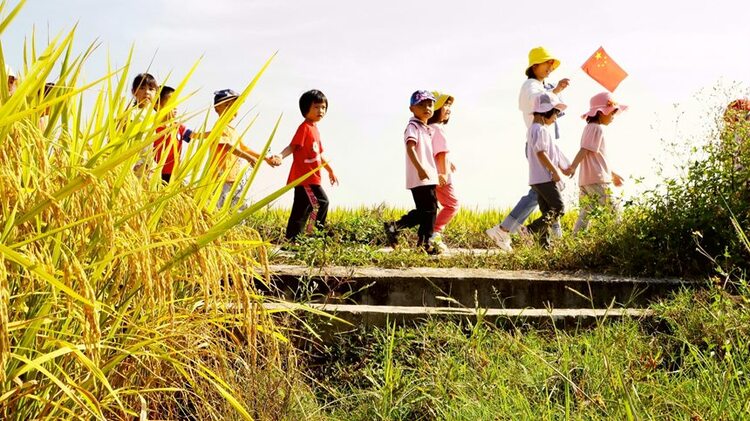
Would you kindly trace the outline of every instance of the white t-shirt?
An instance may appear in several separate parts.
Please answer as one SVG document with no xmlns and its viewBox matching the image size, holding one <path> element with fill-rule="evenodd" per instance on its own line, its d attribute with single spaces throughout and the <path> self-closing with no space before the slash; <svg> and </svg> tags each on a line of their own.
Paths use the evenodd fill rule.
<svg viewBox="0 0 750 421">
<path fill-rule="evenodd" d="M 533 113 L 534 97 L 539 94 L 546 92 L 543 82 L 533 78 L 528 78 L 522 85 L 519 95 L 519 109 L 522 113 L 527 130 L 532 125 L 533 121 Z"/>
<path fill-rule="evenodd" d="M 429 177 L 424 180 L 420 180 L 416 167 L 412 163 L 407 153 L 405 158 L 406 188 L 410 189 L 421 186 L 434 185 L 438 185 L 437 172 L 432 147 L 432 129 L 416 118 L 410 119 L 404 134 L 404 141 L 407 146 L 410 141 L 415 142 L 415 150 L 417 158 Z"/>
<path fill-rule="evenodd" d="M 435 156 L 436 170 L 437 168 L 437 155 L 441 153 L 445 153 L 445 162 L 447 177 L 447 183 L 452 185 L 452 176 L 450 166 L 449 153 L 450 151 L 448 147 L 443 125 L 434 123 L 428 126 L 432 129 L 432 143 L 433 155 Z"/>
<path fill-rule="evenodd" d="M 533 123 L 528 131 L 527 138 L 527 156 L 529 164 L 529 185 L 541 184 L 552 181 L 551 173 L 547 169 L 541 162 L 536 152 L 545 151 L 551 163 L 559 168 L 567 168 L 570 164 L 568 160 L 553 141 L 549 126 L 537 123 Z"/>
</svg>

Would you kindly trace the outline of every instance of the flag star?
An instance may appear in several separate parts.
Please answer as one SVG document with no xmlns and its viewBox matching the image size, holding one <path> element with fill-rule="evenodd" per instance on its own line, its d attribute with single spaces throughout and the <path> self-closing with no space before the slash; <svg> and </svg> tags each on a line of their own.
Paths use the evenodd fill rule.
<svg viewBox="0 0 750 421">
<path fill-rule="evenodd" d="M 596 59 L 598 60 L 602 58 L 602 54 L 601 52 L 597 52 L 595 56 Z"/>
</svg>

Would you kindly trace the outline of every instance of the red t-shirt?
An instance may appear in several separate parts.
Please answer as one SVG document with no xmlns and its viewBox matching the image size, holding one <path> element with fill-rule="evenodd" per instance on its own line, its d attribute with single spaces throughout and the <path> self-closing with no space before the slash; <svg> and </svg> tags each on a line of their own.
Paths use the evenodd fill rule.
<svg viewBox="0 0 750 421">
<path fill-rule="evenodd" d="M 168 131 L 154 141 L 153 145 L 155 152 L 154 158 L 157 163 L 161 162 L 164 153 L 167 153 L 162 170 L 162 174 L 172 174 L 176 162 L 180 159 L 183 140 L 189 142 L 190 131 L 180 124 L 176 129 L 172 126 L 161 126 L 156 129 L 157 134 Z"/>
<path fill-rule="evenodd" d="M 293 154 L 293 160 L 287 183 L 290 183 L 318 167 L 322 164 L 322 156 L 323 150 L 318 129 L 315 124 L 305 121 L 298 128 L 291 142 L 291 146 L 295 147 Z M 298 185 L 304 186 L 307 185 L 321 185 L 321 175 L 319 169 Z"/>
</svg>

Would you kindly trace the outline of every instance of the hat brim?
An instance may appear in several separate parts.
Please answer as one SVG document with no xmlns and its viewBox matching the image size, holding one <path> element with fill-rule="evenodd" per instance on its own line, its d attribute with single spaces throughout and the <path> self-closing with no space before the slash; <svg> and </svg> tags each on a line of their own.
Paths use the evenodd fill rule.
<svg viewBox="0 0 750 421">
<path fill-rule="evenodd" d="M 591 109 L 586 113 L 581 116 L 583 120 L 584 119 L 596 116 L 598 112 L 602 111 L 602 114 L 607 115 L 611 114 L 615 110 L 622 112 L 627 111 L 628 107 L 627 105 L 617 104 L 619 105 L 614 105 L 602 107 L 595 107 Z"/>
<path fill-rule="evenodd" d="M 529 64 L 526 70 L 527 70 L 535 65 L 544 63 L 551 60 L 553 61 L 553 63 L 551 67 L 551 71 L 555 70 L 560 66 L 561 62 L 557 59 L 553 57 L 547 57 L 538 59 L 534 62 Z"/>
<path fill-rule="evenodd" d="M 554 105 L 550 104 L 544 104 L 546 105 L 542 108 L 535 108 L 532 112 L 539 113 L 546 113 L 553 109 L 557 109 L 561 111 L 561 112 L 565 110 L 567 108 L 567 104 L 559 103 Z"/>
</svg>

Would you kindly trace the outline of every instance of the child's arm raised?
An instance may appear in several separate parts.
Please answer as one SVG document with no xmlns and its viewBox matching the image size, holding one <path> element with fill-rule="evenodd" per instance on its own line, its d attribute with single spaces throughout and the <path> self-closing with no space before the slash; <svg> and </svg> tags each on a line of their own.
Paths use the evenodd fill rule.
<svg viewBox="0 0 750 421">
<path fill-rule="evenodd" d="M 411 162 L 415 167 L 420 180 L 425 180 L 430 178 L 427 173 L 421 164 L 417 156 L 416 149 L 416 141 L 410 139 L 407 142 L 406 147 L 407 151 L 407 155 Z"/>
</svg>

